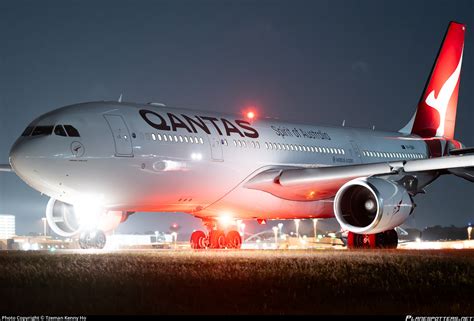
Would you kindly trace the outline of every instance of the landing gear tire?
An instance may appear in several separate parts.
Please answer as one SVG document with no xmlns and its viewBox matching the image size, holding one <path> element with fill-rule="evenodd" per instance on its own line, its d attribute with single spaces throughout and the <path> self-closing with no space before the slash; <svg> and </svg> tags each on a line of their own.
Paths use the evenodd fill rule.
<svg viewBox="0 0 474 321">
<path fill-rule="evenodd" d="M 233 230 L 232 230 L 228 232 L 226 236 L 226 247 L 229 249 L 241 249 L 242 239 L 240 235 L 237 231 Z"/>
<path fill-rule="evenodd" d="M 398 236 L 395 230 L 388 230 L 383 232 L 375 234 L 358 234 L 350 232 L 348 233 L 347 244 L 348 249 L 372 249 L 379 248 L 392 249 L 396 249 L 398 244 Z"/>
<path fill-rule="evenodd" d="M 106 236 L 104 232 L 100 230 L 99 230 L 95 232 L 97 233 L 96 234 L 94 238 L 94 247 L 98 249 L 102 249 L 105 247 L 106 243 Z"/>
<path fill-rule="evenodd" d="M 89 249 L 91 248 L 102 249 L 105 247 L 106 243 L 106 236 L 104 232 L 100 230 L 96 230 L 94 231 L 82 232 L 79 238 L 79 245 L 81 249 Z"/>
<path fill-rule="evenodd" d="M 80 237 L 79 238 L 79 245 L 81 249 L 88 249 L 89 247 L 89 243 L 87 238 L 88 234 L 89 233 L 81 233 Z"/>
<path fill-rule="evenodd" d="M 225 248 L 226 244 L 226 240 L 225 233 L 221 230 L 211 230 L 209 234 L 209 242 L 210 248 L 215 249 L 221 249 Z"/>
<path fill-rule="evenodd" d="M 376 235 L 376 243 L 380 249 L 381 248 L 392 249 L 396 249 L 398 244 L 398 236 L 397 232 L 393 229 L 394 230 L 388 230 L 383 232 Z"/>
<path fill-rule="evenodd" d="M 194 249 L 205 249 L 206 247 L 207 239 L 205 234 L 203 231 L 197 230 L 199 231 L 194 231 L 191 236 L 190 242 L 191 244 L 191 248 Z"/>
</svg>

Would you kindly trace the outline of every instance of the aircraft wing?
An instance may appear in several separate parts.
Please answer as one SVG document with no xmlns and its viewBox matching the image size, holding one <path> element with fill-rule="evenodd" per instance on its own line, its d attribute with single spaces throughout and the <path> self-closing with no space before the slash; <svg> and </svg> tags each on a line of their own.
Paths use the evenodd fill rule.
<svg viewBox="0 0 474 321">
<path fill-rule="evenodd" d="M 0 164 L 0 172 L 13 172 L 13 170 L 9 164 Z"/>
<path fill-rule="evenodd" d="M 342 185 L 351 180 L 360 177 L 387 175 L 402 173 L 408 173 L 438 171 L 450 173 L 474 182 L 474 155 L 457 155 L 429 159 L 400 161 L 379 163 L 350 165 L 330 167 L 281 169 L 276 168 L 264 171 L 250 178 L 244 185 L 246 188 L 264 191 L 284 199 L 299 201 L 314 201 L 333 197 Z"/>
</svg>

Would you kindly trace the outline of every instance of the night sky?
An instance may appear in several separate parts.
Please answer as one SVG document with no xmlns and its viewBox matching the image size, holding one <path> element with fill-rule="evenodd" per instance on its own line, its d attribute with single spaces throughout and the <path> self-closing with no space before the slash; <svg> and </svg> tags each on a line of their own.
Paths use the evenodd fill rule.
<svg viewBox="0 0 474 321">
<path fill-rule="evenodd" d="M 295 122 L 339 125 L 345 118 L 347 126 L 393 130 L 401 129 L 412 115 L 450 19 L 466 23 L 467 29 L 457 117 L 456 138 L 468 146 L 474 146 L 474 1 L 261 1 L 210 1 L 0 1 L 0 163 L 7 163 L 10 147 L 29 122 L 39 115 L 62 106 L 80 102 L 100 100 L 116 100 L 122 92 L 125 101 L 142 102 L 162 102 L 169 105 L 216 111 L 238 112 L 250 104 L 257 106 L 263 115 Z M 443 177 L 427 188 L 428 194 L 415 197 L 417 205 L 416 216 L 408 223 L 419 228 L 437 224 L 462 226 L 474 221 L 474 184 L 455 177 Z M 12 173 L 0 173 L 0 212 L 17 215 L 17 233 L 41 232 L 41 221 L 48 199 L 29 187 Z M 182 223 L 184 233 L 200 226 L 200 221 L 183 214 L 140 213 L 133 216 L 119 230 L 123 232 L 142 232 L 148 230 L 166 230 L 172 222 Z"/>
</svg>

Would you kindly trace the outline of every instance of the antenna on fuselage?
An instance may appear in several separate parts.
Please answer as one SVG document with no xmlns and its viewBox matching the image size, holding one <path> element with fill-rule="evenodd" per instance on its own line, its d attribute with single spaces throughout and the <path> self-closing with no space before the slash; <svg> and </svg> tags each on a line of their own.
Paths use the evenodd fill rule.
<svg viewBox="0 0 474 321">
<path fill-rule="evenodd" d="M 118 102 L 121 103 L 122 101 L 122 95 L 124 94 L 121 93 L 118 99 Z"/>
</svg>

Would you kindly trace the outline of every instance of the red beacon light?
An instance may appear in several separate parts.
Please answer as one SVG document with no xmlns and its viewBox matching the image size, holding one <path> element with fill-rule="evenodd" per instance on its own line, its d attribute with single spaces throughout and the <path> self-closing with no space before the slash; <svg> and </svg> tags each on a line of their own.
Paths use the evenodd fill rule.
<svg viewBox="0 0 474 321">
<path fill-rule="evenodd" d="M 249 121 L 254 121 L 256 118 L 257 114 L 253 106 L 250 106 L 250 107 L 244 110 L 243 112 L 243 116 Z"/>
</svg>

